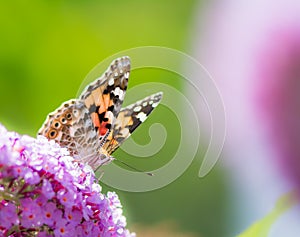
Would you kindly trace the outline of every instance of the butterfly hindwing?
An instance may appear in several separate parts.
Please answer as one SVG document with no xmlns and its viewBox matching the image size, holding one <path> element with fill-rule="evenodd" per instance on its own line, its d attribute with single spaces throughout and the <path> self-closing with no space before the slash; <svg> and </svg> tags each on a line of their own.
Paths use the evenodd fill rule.
<svg viewBox="0 0 300 237">
<path fill-rule="evenodd" d="M 162 93 L 160 92 L 147 97 L 139 101 L 124 108 L 120 111 L 112 129 L 103 146 L 103 147 L 107 152 L 108 154 L 112 154 L 133 132 L 141 123 L 145 121 L 154 108 L 158 105 L 162 98 Z"/>
<path fill-rule="evenodd" d="M 124 98 L 127 87 L 130 70 L 130 59 L 126 57 L 115 59 L 105 73 L 98 79 L 92 83 L 87 86 L 81 95 L 80 98 L 84 103 L 88 110 L 96 131 L 98 134 L 100 141 L 109 134 L 110 131 L 121 108 Z"/>
<path fill-rule="evenodd" d="M 88 154 L 95 153 L 100 145 L 97 134 L 95 130 L 91 119 L 89 115 L 89 112 L 83 103 L 79 100 L 74 99 L 65 102 L 55 111 L 49 114 L 44 124 L 39 131 L 38 134 L 44 136 L 50 140 L 54 140 L 63 147 L 66 147 L 69 151 L 71 155 L 79 157 L 84 157 Z"/>
</svg>

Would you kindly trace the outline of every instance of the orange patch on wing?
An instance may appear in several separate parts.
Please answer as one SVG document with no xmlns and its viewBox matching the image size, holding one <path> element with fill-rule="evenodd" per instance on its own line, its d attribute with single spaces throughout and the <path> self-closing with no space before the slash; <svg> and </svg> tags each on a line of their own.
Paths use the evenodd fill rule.
<svg viewBox="0 0 300 237">
<path fill-rule="evenodd" d="M 113 146 L 117 145 L 119 143 L 114 139 L 113 138 L 110 142 Z"/>
<path fill-rule="evenodd" d="M 104 104 L 103 98 L 102 96 L 102 92 L 101 88 L 97 88 L 99 89 L 94 90 L 91 95 L 91 96 L 93 99 L 95 105 L 100 107 L 100 108 L 98 112 L 101 113 L 100 111 L 103 110 Z"/>
<path fill-rule="evenodd" d="M 98 113 L 100 114 L 107 111 L 108 105 L 110 101 L 110 96 L 108 95 L 103 95 L 99 97 L 97 103 L 97 104 L 99 107 Z"/>
<path fill-rule="evenodd" d="M 94 102 L 93 99 L 93 95 L 92 97 L 91 95 L 87 97 L 84 101 L 85 104 L 88 109 Z"/>
<path fill-rule="evenodd" d="M 105 122 L 102 122 L 100 127 L 99 128 L 99 133 L 102 137 L 103 136 L 107 133 L 108 129 L 107 127 L 106 129 L 106 125 L 109 123 Z"/>
<path fill-rule="evenodd" d="M 94 127 L 99 127 L 100 129 L 100 123 L 98 115 L 96 112 L 93 112 L 91 115 L 92 120 L 94 125 Z"/>
<path fill-rule="evenodd" d="M 105 106 L 105 110 L 107 110 L 107 108 L 108 108 L 111 101 L 110 99 L 110 95 L 108 94 L 104 94 L 106 95 L 103 95 L 104 104 Z"/>
</svg>

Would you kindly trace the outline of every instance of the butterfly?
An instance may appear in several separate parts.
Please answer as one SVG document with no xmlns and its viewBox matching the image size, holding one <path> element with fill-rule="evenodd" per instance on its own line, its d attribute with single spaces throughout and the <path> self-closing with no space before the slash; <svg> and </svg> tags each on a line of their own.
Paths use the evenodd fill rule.
<svg viewBox="0 0 300 237">
<path fill-rule="evenodd" d="M 82 162 L 88 165 L 95 171 L 104 164 L 110 163 L 114 159 L 111 155 L 132 133 L 142 122 L 144 122 L 153 109 L 158 105 L 162 98 L 162 92 L 151 95 L 124 108 L 121 107 L 126 93 L 130 71 L 130 58 L 125 56 L 114 60 L 102 76 L 97 79 L 86 87 L 81 94 L 78 99 L 72 99 L 63 103 L 58 109 L 49 114 L 44 124 L 37 133 L 44 136 L 49 140 L 53 140 L 63 147 L 67 148 L 76 161 Z"/>
</svg>

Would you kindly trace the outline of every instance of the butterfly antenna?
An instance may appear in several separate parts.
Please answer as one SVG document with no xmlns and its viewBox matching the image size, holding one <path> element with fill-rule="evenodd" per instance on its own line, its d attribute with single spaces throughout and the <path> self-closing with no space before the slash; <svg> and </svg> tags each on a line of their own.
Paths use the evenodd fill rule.
<svg viewBox="0 0 300 237">
<path fill-rule="evenodd" d="M 150 172 L 146 172 L 141 170 L 126 163 L 125 162 L 115 158 L 116 157 L 112 157 L 113 160 L 117 161 L 122 164 L 126 166 L 131 169 L 136 170 L 134 171 L 140 172 L 146 174 L 150 176 L 154 176 L 154 174 Z"/>
</svg>

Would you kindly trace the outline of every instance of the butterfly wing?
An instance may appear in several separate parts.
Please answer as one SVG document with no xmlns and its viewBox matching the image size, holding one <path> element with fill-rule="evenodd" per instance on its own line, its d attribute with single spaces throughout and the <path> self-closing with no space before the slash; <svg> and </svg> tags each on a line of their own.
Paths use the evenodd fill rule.
<svg viewBox="0 0 300 237">
<path fill-rule="evenodd" d="M 122 109 L 119 113 L 111 132 L 107 138 L 102 148 L 109 154 L 111 154 L 124 142 L 141 123 L 145 121 L 148 116 L 157 105 L 158 105 L 162 98 L 162 93 L 161 92 L 154 94 L 143 99 Z"/>
<path fill-rule="evenodd" d="M 92 83 L 87 86 L 80 96 L 80 100 L 82 100 L 88 110 L 98 136 L 101 143 L 104 142 L 110 131 L 121 108 L 124 98 L 127 87 L 130 70 L 130 61 L 129 57 L 122 57 L 113 61 L 109 67 L 103 75 Z"/>
<path fill-rule="evenodd" d="M 85 152 L 90 155 L 88 148 L 92 150 L 96 151 L 97 146 L 99 146 L 99 141 L 93 125 L 92 121 L 89 116 L 89 112 L 85 106 L 81 101 L 77 100 L 71 100 L 64 103 L 56 110 L 52 113 L 49 114 L 44 124 L 39 131 L 38 134 L 44 136 L 50 140 L 54 140 L 63 147 L 65 147 L 69 150 L 71 155 L 76 155 L 83 156 L 85 155 L 79 153 Z"/>
</svg>

